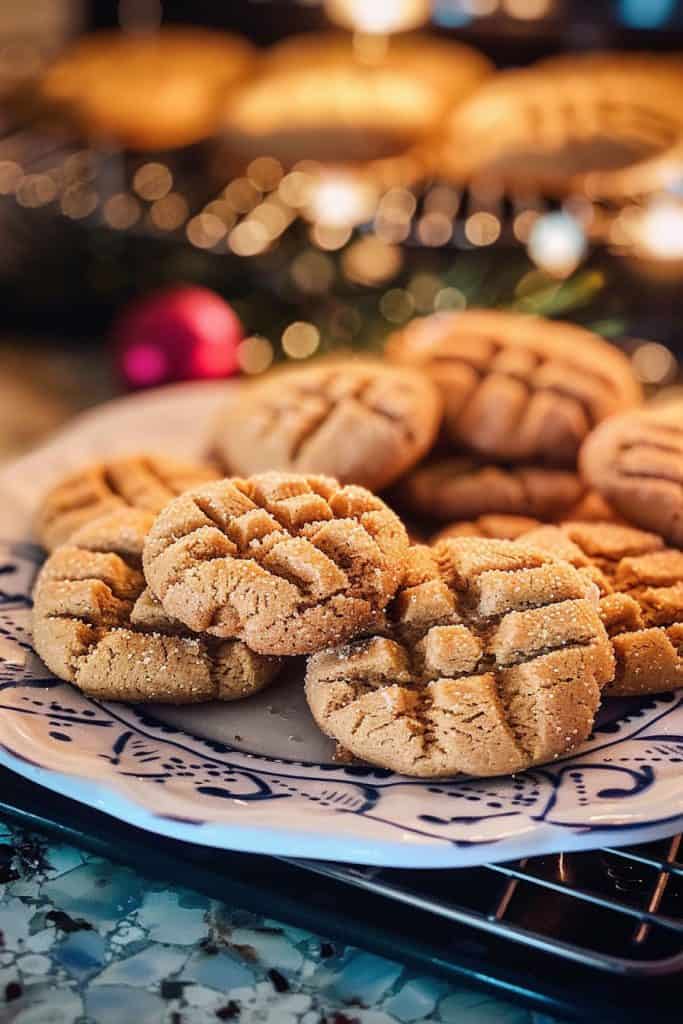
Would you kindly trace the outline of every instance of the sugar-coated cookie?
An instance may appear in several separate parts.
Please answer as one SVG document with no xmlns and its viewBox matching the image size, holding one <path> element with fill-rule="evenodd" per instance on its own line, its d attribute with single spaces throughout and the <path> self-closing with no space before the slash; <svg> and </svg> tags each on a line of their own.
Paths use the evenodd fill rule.
<svg viewBox="0 0 683 1024">
<path fill-rule="evenodd" d="M 356 483 L 378 492 L 411 468 L 432 446 L 440 424 L 442 408 L 439 392 L 428 377 L 411 369 L 388 366 L 380 362 L 344 360 L 271 373 L 251 384 L 244 385 L 237 397 L 231 401 L 215 432 L 213 450 L 229 472 L 242 476 L 270 470 L 331 475 L 343 483 Z"/>
<path fill-rule="evenodd" d="M 672 402 L 632 411 L 601 424 L 586 440 L 580 454 L 580 469 L 586 480 L 628 521 L 641 528 L 659 533 L 677 547 L 683 547 L 683 402 Z"/>
<path fill-rule="evenodd" d="M 440 543 L 436 548 L 411 547 L 404 581 L 389 609 L 385 629 L 367 637 L 314 654 L 307 663 L 306 696 L 313 715 L 322 730 L 359 758 L 410 776 L 436 777 L 461 773 L 486 777 L 505 774 L 552 760 L 575 749 L 590 734 L 602 687 L 613 678 L 613 652 L 597 611 L 597 587 L 572 566 L 517 542 L 461 538 Z"/>
<path fill-rule="evenodd" d="M 124 507 L 83 526 L 68 543 L 56 549 L 41 570 L 35 587 L 33 621 L 35 650 L 52 672 L 92 696 L 105 700 L 148 701 L 182 704 L 213 700 L 232 701 L 262 689 L 279 671 L 279 660 L 255 654 L 244 643 L 193 634 L 177 620 L 170 619 L 146 587 L 141 564 L 143 540 L 154 518 L 150 513 Z"/>
<path fill-rule="evenodd" d="M 666 547 L 660 536 L 630 527 L 600 523 L 567 523 L 560 527 L 546 526 L 531 531 L 520 539 L 521 544 L 538 547 L 571 562 L 598 584 L 601 592 L 600 614 L 612 642 L 616 657 L 616 672 L 614 680 L 606 689 L 607 695 L 639 695 L 677 689 L 683 685 L 683 551 Z"/>
<path fill-rule="evenodd" d="M 515 462 L 525 460 L 573 467 L 580 444 L 593 427 L 607 417 L 635 405 L 640 399 L 640 387 L 625 356 L 617 348 L 586 329 L 574 325 L 516 313 L 488 310 L 470 310 L 415 319 L 389 339 L 386 352 L 392 360 L 424 369 L 441 389 L 445 405 L 445 430 L 452 443 L 493 459 Z"/>
<path fill-rule="evenodd" d="M 342 486 L 329 477 L 272 472 L 244 479 L 232 478 L 194 489 L 174 500 L 158 516 L 144 544 L 144 567 L 148 584 L 169 615 L 179 619 L 195 631 L 242 639 L 253 649 L 265 654 L 302 654 L 342 641 L 371 625 L 395 593 L 403 575 L 408 539 L 402 523 L 381 500 L 360 486 Z"/>
<path fill-rule="evenodd" d="M 72 473 L 52 488 L 44 497 L 36 514 L 35 531 L 39 542 L 49 550 L 67 541 L 73 532 L 86 523 L 104 514 L 128 507 L 157 513 L 174 497 L 190 487 L 219 478 L 220 474 L 212 467 L 205 464 L 150 454 L 139 454 L 120 457 L 88 465 Z"/>
</svg>

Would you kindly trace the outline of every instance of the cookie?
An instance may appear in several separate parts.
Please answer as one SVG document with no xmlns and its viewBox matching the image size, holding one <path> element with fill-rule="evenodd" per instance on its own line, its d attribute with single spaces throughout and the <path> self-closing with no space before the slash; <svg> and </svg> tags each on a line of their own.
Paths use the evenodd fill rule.
<svg viewBox="0 0 683 1024">
<path fill-rule="evenodd" d="M 439 531 L 431 540 L 431 545 L 452 537 L 466 536 L 512 540 L 522 537 L 530 531 L 543 525 L 539 520 L 527 516 L 499 514 L 480 515 L 476 520 L 463 520 L 453 523 Z M 600 495 L 595 492 L 587 492 L 566 514 L 568 520 L 582 522 L 595 522 L 616 523 L 621 521 Z"/>
<path fill-rule="evenodd" d="M 517 313 L 488 310 L 475 310 L 418 318 L 389 338 L 386 351 L 392 361 L 423 368 L 441 389 L 445 404 L 445 431 L 451 443 L 496 460 L 517 462 L 522 460 L 573 466 L 581 443 L 593 427 L 607 417 L 632 406 L 640 400 L 640 387 L 625 356 L 616 348 L 584 328 Z"/>
<path fill-rule="evenodd" d="M 242 476 L 269 470 L 332 475 L 342 483 L 356 483 L 378 492 L 411 468 L 431 448 L 439 427 L 442 408 L 439 392 L 426 376 L 400 367 L 395 368 L 368 361 L 340 361 L 270 374 L 242 388 L 236 400 L 231 402 L 215 434 L 213 449 L 229 472 Z"/>
<path fill-rule="evenodd" d="M 458 538 L 431 548 L 411 547 L 404 582 L 388 611 L 386 629 L 374 635 L 314 654 L 307 663 L 306 697 L 318 726 L 357 757 L 404 774 L 425 777 L 449 776 L 458 773 L 481 776 L 502 775 L 555 759 L 575 749 L 590 734 L 602 687 L 613 677 L 613 653 L 597 611 L 597 588 L 572 566 L 517 542 Z"/>
<path fill-rule="evenodd" d="M 157 513 L 174 497 L 190 487 L 219 478 L 220 474 L 211 466 L 150 454 L 139 454 L 126 456 L 88 465 L 64 478 L 46 494 L 39 507 L 34 526 L 38 541 L 49 551 L 66 542 L 77 529 L 104 514 L 128 507 Z"/>
<path fill-rule="evenodd" d="M 394 37 L 381 59 L 363 60 L 350 33 L 323 32 L 296 35 L 270 48 L 260 74 L 250 79 L 227 98 L 224 115 L 224 137 L 230 150 L 244 161 L 267 153 L 288 167 L 306 158 L 324 163 L 361 162 L 365 171 L 384 173 L 382 165 L 416 149 L 416 144 L 438 128 L 448 110 L 476 87 L 492 69 L 489 61 L 475 50 L 458 42 L 425 36 Z"/>
<path fill-rule="evenodd" d="M 83 526 L 66 545 L 56 548 L 41 570 L 35 587 L 33 621 L 35 650 L 51 671 L 91 696 L 105 700 L 148 701 L 182 704 L 212 700 L 231 701 L 258 691 L 268 684 L 279 671 L 279 660 L 255 654 L 242 642 L 195 635 L 176 620 L 170 619 L 146 587 L 141 564 L 143 540 L 154 520 L 153 514 L 124 507 Z"/>
<path fill-rule="evenodd" d="M 401 581 L 408 542 L 404 526 L 381 500 L 358 486 L 342 486 L 329 477 L 271 472 L 244 479 L 233 478 L 194 489 L 171 502 L 159 515 L 145 542 L 143 561 L 148 584 L 169 615 L 178 618 L 195 631 L 242 639 L 254 650 L 266 654 L 303 654 L 348 638 L 370 625 L 387 605 Z"/>
<path fill-rule="evenodd" d="M 475 520 L 464 520 L 453 523 L 436 533 L 431 540 L 431 544 L 437 544 L 442 541 L 462 537 L 474 537 L 505 540 L 514 540 L 542 525 L 539 520 L 525 516 L 498 514 L 482 515 Z"/>
<path fill-rule="evenodd" d="M 580 454 L 580 469 L 586 480 L 627 520 L 637 526 L 660 534 L 675 546 L 683 547 L 683 401 L 636 410 L 605 422 L 585 441 Z"/>
<path fill-rule="evenodd" d="M 109 140 L 138 150 L 165 149 L 188 145 L 215 133 L 217 129 L 226 91 L 244 75 L 252 63 L 254 50 L 243 38 L 213 30 L 166 26 L 150 34 L 103 31 L 82 37 L 62 54 L 46 71 L 38 87 L 41 100 L 64 110 L 89 138 Z"/>
<path fill-rule="evenodd" d="M 420 517 L 445 521 L 475 519 L 481 515 L 496 514 L 527 516 L 543 520 L 562 519 L 581 497 L 584 489 L 582 482 L 575 472 L 538 466 L 499 466 L 489 465 L 469 456 L 453 456 L 429 461 L 419 466 L 400 480 L 392 493 L 394 503 Z"/>
<path fill-rule="evenodd" d="M 621 696 L 662 692 L 683 687 L 683 551 L 666 547 L 660 536 L 633 528 L 612 524 L 567 523 L 560 527 L 548 526 L 533 530 L 521 538 L 521 543 L 541 548 L 558 557 L 568 560 L 597 583 L 601 591 L 600 614 L 613 644 L 616 660 L 615 679 L 606 688 L 606 695 Z"/>
<path fill-rule="evenodd" d="M 631 201 L 634 195 L 653 192 L 674 182 L 681 156 L 681 110 L 678 98 L 683 88 L 683 71 L 678 55 L 668 58 L 661 54 L 633 53 L 600 53 L 555 57 L 535 63 L 531 68 L 500 72 L 456 109 L 445 125 L 440 153 L 442 178 L 461 184 L 483 178 L 514 194 L 560 196 L 579 194 L 616 202 Z"/>
</svg>

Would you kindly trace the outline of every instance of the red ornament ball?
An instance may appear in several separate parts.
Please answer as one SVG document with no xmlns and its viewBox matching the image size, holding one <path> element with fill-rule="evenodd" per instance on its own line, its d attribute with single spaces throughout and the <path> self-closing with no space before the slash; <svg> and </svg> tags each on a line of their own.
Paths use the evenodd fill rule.
<svg viewBox="0 0 683 1024">
<path fill-rule="evenodd" d="M 130 388 L 143 388 L 181 381 L 223 378 L 233 375 L 238 369 L 237 349 L 244 332 L 239 318 L 227 302 L 208 288 L 187 285 L 162 289 L 134 302 L 124 310 L 115 323 L 112 334 L 117 365 L 124 380 Z"/>
</svg>

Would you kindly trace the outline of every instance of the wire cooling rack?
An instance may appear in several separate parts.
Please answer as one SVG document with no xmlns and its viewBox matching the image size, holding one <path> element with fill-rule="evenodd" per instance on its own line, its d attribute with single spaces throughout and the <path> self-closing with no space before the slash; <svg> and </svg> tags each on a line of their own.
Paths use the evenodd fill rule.
<svg viewBox="0 0 683 1024">
<path fill-rule="evenodd" d="M 313 931 L 319 935 L 370 950 L 455 982 L 482 987 L 561 1019 L 610 1023 L 679 1024 L 683 958 L 683 853 L 682 836 L 627 848 L 551 855 L 475 868 L 424 871 L 357 867 L 334 863 L 231 853 L 150 834 L 38 786 L 4 769 L 0 769 L 0 817 L 128 864 L 142 874 L 195 888 L 210 896 Z"/>
<path fill-rule="evenodd" d="M 359 868 L 320 862 L 294 862 L 321 876 L 339 881 L 498 938 L 614 975 L 652 976 L 673 975 L 683 970 L 683 866 L 680 834 L 671 839 L 636 847 L 530 858 L 514 862 L 446 872 L 431 872 Z"/>
</svg>

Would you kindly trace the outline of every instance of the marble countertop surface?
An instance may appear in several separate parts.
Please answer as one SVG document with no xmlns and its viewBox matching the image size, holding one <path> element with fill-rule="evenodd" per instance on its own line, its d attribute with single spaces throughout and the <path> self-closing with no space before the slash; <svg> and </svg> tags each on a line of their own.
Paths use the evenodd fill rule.
<svg viewBox="0 0 683 1024">
<path fill-rule="evenodd" d="M 121 865 L 7 826 L 0 818 L 0 1020 L 5 1024 L 197 1024 L 230 1020 L 243 1024 L 401 1024 L 411 1022 L 458 1024 L 540 1024 L 541 1016 L 476 991 L 410 972 L 401 965 L 200 895 L 141 875 Z M 103 353 L 85 347 L 42 344 L 0 338 L 0 461 L 26 450 L 82 409 L 117 393 Z"/>
</svg>

